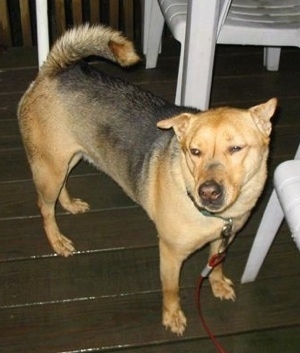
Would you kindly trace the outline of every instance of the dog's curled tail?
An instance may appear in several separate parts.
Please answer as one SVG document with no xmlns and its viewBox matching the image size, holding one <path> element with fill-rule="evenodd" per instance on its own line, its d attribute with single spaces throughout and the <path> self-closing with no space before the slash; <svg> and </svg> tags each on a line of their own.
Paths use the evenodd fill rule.
<svg viewBox="0 0 300 353">
<path fill-rule="evenodd" d="M 129 66 L 137 63 L 140 59 L 136 53 L 132 42 L 127 39 L 119 32 L 103 25 L 91 26 L 87 24 L 72 29 L 68 31 L 59 39 L 55 42 L 45 62 L 41 67 L 40 74 L 50 76 L 54 76 L 63 70 L 84 58 L 90 56 L 99 56 L 118 63 L 122 66 Z"/>
</svg>

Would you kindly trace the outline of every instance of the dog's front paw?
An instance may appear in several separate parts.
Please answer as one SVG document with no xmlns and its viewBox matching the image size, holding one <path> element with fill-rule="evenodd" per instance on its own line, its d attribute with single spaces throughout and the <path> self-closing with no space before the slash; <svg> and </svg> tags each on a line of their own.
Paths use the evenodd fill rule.
<svg viewBox="0 0 300 353">
<path fill-rule="evenodd" d="M 71 256 L 75 252 L 75 248 L 73 242 L 69 239 L 61 234 L 53 241 L 50 241 L 54 251 L 59 255 L 64 256 L 62 257 L 67 257 Z"/>
<path fill-rule="evenodd" d="M 179 309 L 175 311 L 171 311 L 164 309 L 163 314 L 163 325 L 164 325 L 166 329 L 170 329 L 171 332 L 175 333 L 180 336 L 184 333 L 186 327 L 187 321 L 185 316 L 182 310 L 180 309 Z"/>
<path fill-rule="evenodd" d="M 235 290 L 234 292 L 233 286 L 233 282 L 229 279 L 223 276 L 223 278 L 221 279 L 210 279 L 210 282 L 211 286 L 214 296 L 221 299 L 231 300 L 235 301 L 236 297 Z"/>
</svg>

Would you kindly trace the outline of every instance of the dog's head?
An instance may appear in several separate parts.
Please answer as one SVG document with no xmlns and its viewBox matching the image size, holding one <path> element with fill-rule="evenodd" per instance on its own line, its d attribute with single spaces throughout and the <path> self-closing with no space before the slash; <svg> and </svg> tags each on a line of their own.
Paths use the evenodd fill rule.
<svg viewBox="0 0 300 353">
<path fill-rule="evenodd" d="M 198 206 L 212 212 L 220 212 L 231 206 L 238 198 L 241 192 L 250 181 L 256 178 L 257 182 L 251 183 L 251 187 L 257 187 L 261 189 L 266 177 L 266 163 L 271 125 L 270 120 L 276 109 L 277 100 L 273 98 L 265 103 L 246 110 L 225 107 L 210 110 L 196 114 L 185 113 L 172 118 L 160 121 L 158 127 L 164 129 L 173 128 L 180 143 L 189 180 L 188 191 Z"/>
</svg>

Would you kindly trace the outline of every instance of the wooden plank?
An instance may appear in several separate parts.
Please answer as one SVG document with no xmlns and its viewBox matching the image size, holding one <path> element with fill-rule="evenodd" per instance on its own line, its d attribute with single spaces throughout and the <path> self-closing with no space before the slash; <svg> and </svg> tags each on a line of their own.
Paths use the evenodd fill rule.
<svg viewBox="0 0 300 353">
<path fill-rule="evenodd" d="M 225 79 L 216 77 L 213 81 L 212 92 L 212 106 L 221 105 L 230 105 L 234 106 L 238 103 L 242 103 L 246 106 L 251 101 L 262 102 L 272 97 L 278 97 L 280 101 L 292 96 L 299 97 L 299 88 L 296 79 L 300 80 L 300 73 L 291 73 L 277 77 L 273 76 L 255 75 L 247 77 L 247 85 L 244 84 L 244 79 L 237 77 L 233 77 L 229 79 Z M 170 82 L 164 82 L 153 81 L 140 83 L 141 87 L 154 93 L 171 101 L 174 99 L 175 89 L 177 87 L 170 86 Z M 286 87 L 283 92 L 282 87 Z"/>
<path fill-rule="evenodd" d="M 20 137 L 18 135 L 18 142 L 15 142 L 17 146 L 20 144 L 20 148 L 11 149 L 1 148 L 0 151 L 0 168 L 1 172 L 0 177 L 0 182 L 17 181 L 32 179 L 32 177 L 28 162 L 26 156 L 25 151 L 21 145 Z M 95 174 L 99 175 L 99 171 L 89 164 L 82 161 L 74 168 L 72 172 L 72 176 L 79 175 Z M 3 140 L 0 138 L 1 145 Z M 1 129 L 1 123 L 0 126 Z"/>
<path fill-rule="evenodd" d="M 78 251 L 83 252 L 108 250 L 112 248 L 133 247 L 140 247 L 144 245 L 154 245 L 157 243 L 155 227 L 141 208 L 133 206 L 124 208 L 106 209 L 99 211 L 93 210 L 88 213 L 80 215 L 58 214 L 57 219 L 58 224 L 62 232 L 73 240 Z M 37 214 L 29 218 L 13 217 L 10 219 L 1 219 L 0 222 L 2 233 L 0 244 L 0 260 L 2 261 L 35 257 L 40 257 L 53 254 L 53 252 L 46 240 L 44 231 L 42 227 L 42 220 L 39 216 L 37 207 L 36 205 L 35 210 Z M 252 214 L 247 224 L 239 234 L 239 238 L 243 239 L 246 235 L 252 237 L 256 231 L 266 204 L 269 194 L 262 198 Z M 128 237 L 123 234 L 124 229 L 128 230 L 132 238 L 128 243 Z M 35 207 L 35 198 L 32 202 Z M 285 234 L 289 232 L 285 229 Z M 104 237 L 100 236 L 102 234 L 106 235 Z"/>
<path fill-rule="evenodd" d="M 5 82 L 5 85 L 3 84 L 0 85 L 0 94 L 3 94 L 8 95 L 6 94 L 25 92 L 25 91 L 28 87 L 29 83 L 30 82 L 35 79 L 37 73 L 37 69 L 29 70 L 24 69 L 26 70 L 20 70 L 16 76 L 16 72 L 10 71 L 0 72 L 0 81 L 1 83 Z"/>
<path fill-rule="evenodd" d="M 99 24 L 100 22 L 100 7 L 101 5 L 99 0 L 90 0 L 90 23 L 93 24 Z"/>
<path fill-rule="evenodd" d="M 67 185 L 71 195 L 75 197 L 81 197 L 89 203 L 92 211 L 110 208 L 121 207 L 130 207 L 135 204 L 127 197 L 123 191 L 111 178 L 100 172 L 95 174 L 75 176 L 69 178 Z M 0 219 L 7 219 L 23 217 L 31 217 L 39 215 L 36 205 L 36 191 L 31 179 L 27 180 L 15 180 L 11 182 L 4 182 L 0 183 L 0 192 L 1 196 L 0 205 Z M 66 214 L 59 205 L 56 213 L 61 214 Z M 20 193 L 22 193 L 22 198 L 19 197 Z M 29 177 L 29 169 L 27 169 Z"/>
<path fill-rule="evenodd" d="M 5 123 L 9 120 L 15 120 L 16 118 L 17 107 L 23 92 L 15 93 L 10 92 L 12 93 L 4 94 L 6 93 L 0 94 L 0 122 L 5 125 Z M 1 73 L 0 76 L 1 78 Z"/>
<path fill-rule="evenodd" d="M 219 338 L 222 343 L 223 348 L 226 352 L 261 353 L 271 352 L 276 353 L 282 352 L 287 353 L 298 353 L 298 349 L 300 333 L 300 326 L 294 327 L 282 328 L 252 332 L 232 336 Z M 192 339 L 186 340 L 184 339 L 166 343 L 151 346 L 133 347 L 123 351 L 127 353 L 188 353 L 195 352 L 216 353 L 216 348 L 208 337 L 207 339 Z M 115 353 L 121 351 L 118 349 L 110 351 Z"/>
<path fill-rule="evenodd" d="M 156 247 L 138 249 L 96 253 L 85 256 L 79 255 L 66 259 L 59 257 L 45 259 L 41 258 L 33 261 L 23 261 L 23 265 L 19 266 L 18 262 L 9 262 L 1 265 L 0 270 L 4 290 L 0 290 L 0 307 L 23 305 L 30 303 L 43 303 L 55 301 L 74 300 L 81 298 L 116 295 L 147 291 L 160 290 L 160 284 L 158 266 L 158 251 Z M 21 290 L 22 295 L 18 294 Z"/>
<path fill-rule="evenodd" d="M 1 141 L 0 148 L 0 152 L 3 147 L 2 140 L 2 139 L 8 136 L 11 136 L 12 138 L 16 138 L 20 139 L 20 134 L 19 129 L 18 122 L 16 118 L 16 111 L 15 111 L 13 117 L 12 115 L 11 119 L 3 120 L 2 121 L 0 117 L 0 141 Z M 19 143 L 16 139 L 15 141 L 15 145 L 13 142 L 10 147 L 13 149 L 17 149 Z M 0 108 L 0 115 L 1 117 L 1 106 Z M 16 107 L 14 107 L 15 109 L 16 110 Z M 3 148 L 6 149 L 6 147 Z"/>
<path fill-rule="evenodd" d="M 11 32 L 9 15 L 8 11 L 7 2 L 6 0 L 0 0 L 0 44 L 2 45 L 11 46 L 12 44 Z"/>
<path fill-rule="evenodd" d="M 17 47 L 11 47 L 5 48 L 5 55 L 0 55 L 0 62 L 1 72 L 8 70 L 13 70 L 17 73 L 20 69 L 29 68 L 33 68 L 37 66 L 38 59 L 37 58 L 37 47 L 24 47 L 19 46 Z"/>
<path fill-rule="evenodd" d="M 65 33 L 66 28 L 66 24 L 65 7 L 64 0 L 55 0 L 55 9 L 56 27 L 56 35 L 57 37 L 61 36 L 64 31 Z"/>
<path fill-rule="evenodd" d="M 244 79 L 243 73 L 245 73 L 247 60 L 251 60 L 253 64 L 247 71 L 248 75 L 253 77 L 253 79 L 247 79 L 248 90 L 257 91 L 257 94 L 253 94 L 248 95 L 246 102 L 258 102 L 264 99 L 262 96 L 267 86 L 275 96 L 280 89 L 284 92 L 282 84 L 286 84 L 288 90 L 285 95 L 280 94 L 280 101 L 283 99 L 292 99 L 299 96 L 299 91 L 296 84 L 299 78 L 300 68 L 300 50 L 295 53 L 287 51 L 283 56 L 285 64 L 282 74 L 283 80 L 279 82 L 277 73 L 266 72 L 260 69 L 260 60 L 255 53 L 252 53 L 249 58 L 245 55 L 243 61 L 239 55 L 241 63 L 242 69 L 238 66 L 236 61 L 232 61 L 231 57 L 224 54 L 219 56 L 225 64 L 225 68 L 220 68 L 221 65 L 217 65 L 219 73 L 214 78 L 216 87 L 219 82 L 232 82 L 240 89 L 244 90 L 241 84 Z M 159 96 L 161 90 L 157 90 L 157 86 L 162 85 L 164 91 L 170 90 L 172 95 L 173 89 L 175 92 L 177 73 L 178 57 L 169 57 L 160 60 L 157 69 L 145 70 L 143 63 L 136 66 L 130 70 L 125 70 L 109 63 L 98 63 L 97 66 L 100 70 L 116 76 L 120 76 L 130 82 L 139 83 Z M 6 84 L 0 85 L 0 93 L 13 92 L 13 88 L 18 91 L 26 89 L 28 85 L 37 74 L 37 70 L 28 69 L 24 71 L 20 71 L 18 76 L 22 77 L 23 81 L 13 79 L 13 75 L 16 76 L 14 70 L 0 73 L 1 81 Z M 231 104 L 241 104 L 241 96 L 236 94 L 237 88 L 232 96 L 236 99 L 231 99 Z M 213 102 L 214 105 L 220 104 L 224 104 L 224 100 Z M 22 53 L 15 53 L 19 58 Z M 296 75 L 294 80 L 292 75 Z"/>
<path fill-rule="evenodd" d="M 19 261 L 7 261 L 1 263 L 0 270 L 2 285 L 0 292 L 0 307 L 15 306 L 71 300 L 77 300 L 81 298 L 111 296 L 160 290 L 158 244 L 153 227 L 148 228 L 152 230 L 147 232 L 147 241 L 143 242 L 143 231 L 136 226 L 128 226 L 122 216 L 122 220 L 115 228 L 111 220 L 104 230 L 100 228 L 94 236 L 99 245 L 102 239 L 105 243 L 114 244 L 115 248 L 105 250 L 103 245 L 98 251 L 92 250 L 92 242 L 89 251 L 85 253 L 81 251 L 76 255 L 67 259 L 61 257 L 47 256 L 23 259 L 21 267 Z M 292 269 L 288 260 L 298 256 L 297 249 L 292 240 L 282 233 L 274 245 L 259 275 L 259 280 L 264 280 L 276 277 L 279 282 L 287 273 L 291 276 L 299 275 L 299 270 L 295 265 Z M 233 280 L 238 291 L 240 291 L 239 283 L 249 250 L 253 239 L 239 237 L 230 250 L 224 269 L 226 274 Z M 184 264 L 181 275 L 181 288 L 193 288 L 196 284 L 199 276 L 207 261 L 207 250 L 205 249 L 190 257 Z M 26 233 L 26 241 L 31 243 L 32 249 L 37 248 Z M 120 224 L 124 224 L 126 228 L 117 230 L 116 228 Z M 138 241 L 136 233 L 142 238 Z M 117 244 L 116 238 L 122 240 Z M 131 215 L 127 211 L 123 214 Z M 131 241 L 135 242 L 133 247 Z M 100 225 L 106 223 L 102 221 Z M 85 234 L 81 234 L 83 239 Z M 209 286 L 207 281 L 205 285 Z"/>
<path fill-rule="evenodd" d="M 161 297 L 159 292 L 148 292 L 137 295 L 129 295 L 99 298 L 83 298 L 79 301 L 54 302 L 47 305 L 37 304 L 33 306 L 2 308 L 0 318 L 0 348 L 6 352 L 45 352 L 78 351 L 83 348 L 90 351 L 103 348 L 110 349 L 144 346 L 146 342 L 150 346 L 166 343 L 177 342 L 181 339 L 164 330 L 161 324 Z M 217 336 L 230 335 L 262 330 L 296 326 L 300 325 L 298 293 L 300 289 L 300 276 L 295 276 L 281 278 L 280 282 L 276 279 L 263 280 L 249 285 L 239 286 L 239 299 L 236 303 L 219 301 L 211 297 L 209 286 L 203 287 L 202 293 L 204 300 L 204 314 Z M 182 291 L 182 303 L 189 321 L 184 339 L 207 338 L 200 324 L 195 305 L 194 292 L 188 289 Z M 295 285 L 290 287 L 291 279 Z"/>
<path fill-rule="evenodd" d="M 295 81 L 291 78 L 292 72 L 290 78 L 288 79 L 289 74 L 280 76 L 262 76 L 258 74 L 251 76 L 251 78 L 247 79 L 247 84 L 241 85 L 241 78 L 237 77 L 229 80 L 221 78 L 216 78 L 213 80 L 212 91 L 212 102 L 220 104 L 233 104 L 236 96 L 240 100 L 245 102 L 248 100 L 256 99 L 258 102 L 262 102 L 272 97 L 276 97 L 280 100 L 288 96 L 299 95 L 299 90 L 297 94 L 294 86 Z M 283 86 L 285 87 L 286 91 L 281 91 Z"/>
<path fill-rule="evenodd" d="M 80 253 L 98 252 L 107 251 L 113 249 L 132 249 L 140 247 L 157 246 L 156 230 L 153 224 L 142 209 L 138 207 L 128 207 L 128 208 L 104 210 L 100 212 L 92 212 L 81 215 L 57 215 L 57 221 L 62 232 L 67 236 L 71 238 Z M 0 255 L 0 262 L 42 257 L 49 257 L 53 256 L 53 252 L 46 238 L 43 228 L 41 217 L 37 217 L 0 221 L 1 226 Z"/>
<path fill-rule="evenodd" d="M 72 8 L 73 20 L 73 24 L 77 26 L 83 23 L 82 5 L 82 0 L 72 0 Z"/>
<path fill-rule="evenodd" d="M 84 180 L 79 177 L 70 178 L 68 182 L 68 188 L 72 196 L 79 195 L 88 202 L 93 210 L 99 209 L 121 207 L 130 207 L 134 204 L 124 193 L 120 187 L 107 176 L 103 174 L 94 174 L 96 175 L 85 176 Z M 1 191 L 0 210 L 0 219 L 19 217 L 30 217 L 39 215 L 38 211 L 35 204 L 36 198 L 36 193 L 35 188 L 31 180 L 16 182 L 0 184 Z M 65 213 L 59 206 L 58 208 L 58 214 Z M 22 192 L 22 198 L 19 196 Z M 95 190 L 99 190 L 99 192 L 95 192 Z"/>
<path fill-rule="evenodd" d="M 246 77 L 253 74 L 261 73 L 267 76 L 276 78 L 279 74 L 285 75 L 284 74 L 292 69 L 299 72 L 300 68 L 299 62 L 300 60 L 300 53 L 299 49 L 293 48 L 282 48 L 280 59 L 280 64 L 279 71 L 275 72 L 267 71 L 263 66 L 263 47 L 258 46 L 254 47 L 250 46 L 234 46 L 218 45 L 216 49 L 214 72 L 214 77 L 220 76 L 223 77 L 227 77 L 235 75 L 242 77 Z M 252 65 L 248 66 L 251 60 Z"/>
<path fill-rule="evenodd" d="M 0 168 L 1 172 L 0 177 L 0 183 L 7 181 L 30 179 L 32 178 L 29 166 L 26 157 L 24 150 L 15 150 L 5 151 L 1 150 L 0 153 L 0 159 L 3 155 L 4 159 L 2 161 L 0 160 Z M 11 162 L 14 166 L 12 169 Z M 0 188 L 1 190 L 1 185 Z"/>
<path fill-rule="evenodd" d="M 30 12 L 29 1 L 27 0 L 19 0 L 20 11 L 21 21 L 22 33 L 23 41 L 23 45 L 28 46 L 32 46 L 32 40 L 31 21 L 31 16 Z"/>
</svg>

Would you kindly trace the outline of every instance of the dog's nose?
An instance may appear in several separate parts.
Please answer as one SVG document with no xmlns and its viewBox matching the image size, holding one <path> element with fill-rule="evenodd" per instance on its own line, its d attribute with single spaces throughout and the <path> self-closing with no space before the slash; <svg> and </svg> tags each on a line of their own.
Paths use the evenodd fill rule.
<svg viewBox="0 0 300 353">
<path fill-rule="evenodd" d="M 223 190 L 222 186 L 213 180 L 211 180 L 203 183 L 199 188 L 199 195 L 204 204 L 210 203 L 214 203 L 218 202 L 221 198 L 223 191 Z"/>
</svg>

